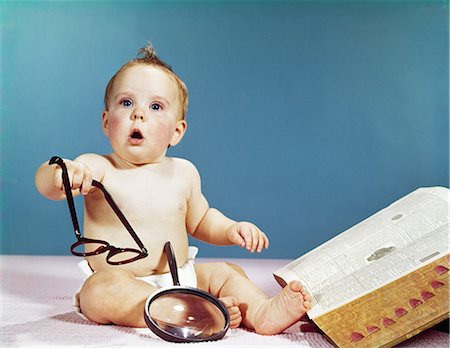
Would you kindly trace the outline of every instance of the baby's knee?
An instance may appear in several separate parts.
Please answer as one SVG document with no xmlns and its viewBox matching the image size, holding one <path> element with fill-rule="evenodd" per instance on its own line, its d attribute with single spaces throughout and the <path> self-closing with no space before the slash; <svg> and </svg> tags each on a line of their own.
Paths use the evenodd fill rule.
<svg viewBox="0 0 450 348">
<path fill-rule="evenodd" d="M 81 294 L 90 295 L 96 297 L 100 296 L 104 297 L 111 293 L 115 293 L 120 286 L 131 279 L 133 277 L 131 273 L 127 271 L 119 269 L 114 270 L 110 270 L 100 271 L 93 274 L 85 281 L 81 290 Z"/>
<path fill-rule="evenodd" d="M 132 276 L 128 271 L 118 269 L 116 270 L 112 270 L 96 272 L 87 279 L 80 290 L 80 307 L 82 312 L 88 319 L 101 324 L 109 324 L 110 322 L 105 315 L 104 315 L 115 301 L 115 297 L 122 287 L 125 287 L 130 280 Z"/>
</svg>

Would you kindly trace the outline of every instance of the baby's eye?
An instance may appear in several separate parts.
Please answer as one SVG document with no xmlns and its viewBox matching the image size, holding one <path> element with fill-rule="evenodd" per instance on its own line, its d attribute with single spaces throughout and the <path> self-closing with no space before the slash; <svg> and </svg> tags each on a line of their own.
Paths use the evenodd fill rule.
<svg viewBox="0 0 450 348">
<path fill-rule="evenodd" d="M 132 101 L 129 99 L 124 99 L 120 101 L 120 105 L 124 106 L 125 107 L 131 107 L 132 105 Z"/>
<path fill-rule="evenodd" d="M 152 103 L 150 106 L 151 109 L 154 110 L 158 111 L 162 109 L 162 106 L 158 103 Z"/>
</svg>

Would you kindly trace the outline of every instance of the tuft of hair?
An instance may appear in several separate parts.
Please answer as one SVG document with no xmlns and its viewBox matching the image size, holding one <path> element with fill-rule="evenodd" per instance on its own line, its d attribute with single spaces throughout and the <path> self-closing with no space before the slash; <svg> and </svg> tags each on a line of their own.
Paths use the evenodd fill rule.
<svg viewBox="0 0 450 348">
<path fill-rule="evenodd" d="M 139 62 L 158 65 L 163 67 L 167 69 L 172 72 L 173 72 L 173 70 L 171 66 L 161 60 L 156 53 L 156 52 L 153 46 L 149 41 L 146 46 L 140 49 L 139 50 L 136 59 L 133 61 L 138 62 Z"/>
</svg>

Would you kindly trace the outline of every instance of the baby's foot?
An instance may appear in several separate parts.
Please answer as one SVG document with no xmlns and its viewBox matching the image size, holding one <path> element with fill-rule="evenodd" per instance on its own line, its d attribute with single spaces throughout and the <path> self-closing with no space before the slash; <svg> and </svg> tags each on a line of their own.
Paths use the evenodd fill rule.
<svg viewBox="0 0 450 348">
<path fill-rule="evenodd" d="M 226 296 L 228 297 L 222 297 L 218 299 L 224 304 L 228 311 L 230 316 L 230 328 L 234 329 L 240 326 L 242 320 L 241 313 L 241 312 L 239 308 L 239 303 L 237 299 L 235 297 L 231 296 Z"/>
<path fill-rule="evenodd" d="M 274 297 L 266 300 L 259 308 L 256 313 L 254 323 L 254 328 L 257 333 L 268 335 L 280 333 L 300 319 L 310 307 L 311 298 L 302 284 L 297 281 L 293 281 L 281 290 L 281 292 Z"/>
</svg>

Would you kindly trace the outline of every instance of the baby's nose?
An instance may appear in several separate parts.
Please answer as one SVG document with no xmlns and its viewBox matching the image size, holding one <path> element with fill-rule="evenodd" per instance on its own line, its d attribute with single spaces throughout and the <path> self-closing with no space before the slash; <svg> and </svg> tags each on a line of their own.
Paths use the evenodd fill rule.
<svg viewBox="0 0 450 348">
<path fill-rule="evenodd" d="M 139 110 L 135 110 L 132 114 L 132 117 L 131 117 L 133 121 L 138 120 L 142 120 L 143 122 L 144 118 L 144 114 L 143 112 Z"/>
</svg>

